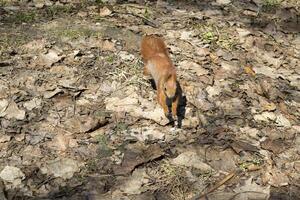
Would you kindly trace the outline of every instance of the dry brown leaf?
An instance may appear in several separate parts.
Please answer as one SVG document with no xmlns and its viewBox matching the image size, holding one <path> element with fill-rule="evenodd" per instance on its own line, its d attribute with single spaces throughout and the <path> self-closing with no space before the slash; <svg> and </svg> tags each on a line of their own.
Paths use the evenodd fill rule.
<svg viewBox="0 0 300 200">
<path fill-rule="evenodd" d="M 245 66 L 244 69 L 245 73 L 250 74 L 248 75 L 255 76 L 256 74 L 254 70 L 253 70 L 251 66 Z"/>
</svg>

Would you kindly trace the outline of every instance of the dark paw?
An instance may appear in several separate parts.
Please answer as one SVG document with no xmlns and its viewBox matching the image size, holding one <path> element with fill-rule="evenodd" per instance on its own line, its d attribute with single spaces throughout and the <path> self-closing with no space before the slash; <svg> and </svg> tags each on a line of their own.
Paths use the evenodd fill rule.
<svg viewBox="0 0 300 200">
<path fill-rule="evenodd" d="M 182 122 L 183 118 L 179 116 L 177 118 L 177 127 L 180 128 L 182 127 Z"/>
<path fill-rule="evenodd" d="M 166 114 L 165 114 L 168 120 L 170 121 L 174 121 L 172 115 L 172 113 L 168 113 Z"/>
</svg>

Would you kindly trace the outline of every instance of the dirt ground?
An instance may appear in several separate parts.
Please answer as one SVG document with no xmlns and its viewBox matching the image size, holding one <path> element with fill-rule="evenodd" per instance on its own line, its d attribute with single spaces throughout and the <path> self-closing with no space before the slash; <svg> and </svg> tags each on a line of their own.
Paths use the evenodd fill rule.
<svg viewBox="0 0 300 200">
<path fill-rule="evenodd" d="M 300 0 L 256 0 L 142 1 L 105 1 L 53 0 L 13 1 L 1 0 L 0 8 L 0 200 L 23 199 L 153 200 L 194 200 L 198 199 L 229 200 L 300 199 Z M 158 34 L 164 37 L 177 70 L 178 78 L 185 98 L 180 107 L 183 118 L 181 128 L 171 125 L 156 101 L 156 90 L 142 74 L 142 63 L 139 52 L 140 38 L 146 34 Z"/>
</svg>

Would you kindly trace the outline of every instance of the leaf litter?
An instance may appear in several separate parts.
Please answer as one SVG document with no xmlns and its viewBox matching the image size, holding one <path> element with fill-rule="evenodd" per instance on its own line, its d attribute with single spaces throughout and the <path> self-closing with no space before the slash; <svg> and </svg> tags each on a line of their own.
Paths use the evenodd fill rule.
<svg viewBox="0 0 300 200">
<path fill-rule="evenodd" d="M 204 1 L 146 1 L 133 1 L 123 4 L 117 1 L 47 1 L 18 2 L 4 1 L 0 13 L 0 32 L 4 37 L 0 38 L 0 125 L 0 198 L 7 199 L 19 198 L 26 199 L 54 198 L 89 199 L 195 199 L 199 198 L 226 199 L 297 199 L 299 195 L 299 122 L 300 116 L 299 89 L 299 42 L 297 14 L 300 7 L 296 1 L 288 0 L 281 1 L 257 0 L 251 2 L 230 0 Z M 181 128 L 174 127 L 164 115 L 156 100 L 156 90 L 142 74 L 142 64 L 139 52 L 139 43 L 142 35 L 150 33 L 163 35 L 170 50 L 170 55 L 175 64 L 186 102 L 181 105 L 184 116 Z"/>
</svg>

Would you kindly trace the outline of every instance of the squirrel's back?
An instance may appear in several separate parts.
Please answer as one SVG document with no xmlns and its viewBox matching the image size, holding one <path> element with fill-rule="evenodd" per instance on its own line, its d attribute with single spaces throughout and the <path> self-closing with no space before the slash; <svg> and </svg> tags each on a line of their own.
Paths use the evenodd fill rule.
<svg viewBox="0 0 300 200">
<path fill-rule="evenodd" d="M 163 54 L 166 56 L 168 56 L 168 51 L 166 46 L 162 38 L 159 37 L 154 35 L 147 35 L 149 36 L 145 36 L 142 38 L 141 47 L 141 52 L 142 58 L 146 61 L 150 59 L 157 54 Z"/>
</svg>

